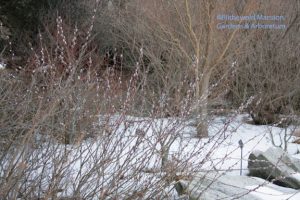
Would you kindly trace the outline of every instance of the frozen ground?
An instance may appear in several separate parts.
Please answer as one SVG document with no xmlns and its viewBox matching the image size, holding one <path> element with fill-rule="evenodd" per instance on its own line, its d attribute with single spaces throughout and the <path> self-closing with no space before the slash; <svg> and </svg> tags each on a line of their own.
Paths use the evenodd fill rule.
<svg viewBox="0 0 300 200">
<path fill-rule="evenodd" d="M 76 188 L 86 195 L 95 191 L 100 195 L 102 191 L 99 184 L 104 188 L 109 187 L 117 180 L 117 187 L 122 199 L 122 191 L 128 192 L 151 186 L 157 187 L 160 178 L 164 173 L 161 169 L 162 158 L 165 157 L 168 163 L 175 166 L 183 172 L 200 171 L 218 171 L 233 175 L 240 175 L 242 157 L 242 175 L 247 175 L 247 160 L 250 153 L 255 150 L 264 150 L 275 145 L 284 147 L 284 138 L 293 128 L 285 129 L 269 126 L 257 126 L 245 122 L 251 119 L 245 114 L 228 116 L 214 117 L 210 124 L 208 138 L 199 139 L 196 135 L 196 128 L 189 122 L 174 118 L 162 119 L 140 118 L 122 115 L 100 116 L 98 128 L 107 131 L 102 131 L 100 136 L 89 138 L 79 145 L 44 144 L 30 155 L 30 160 L 33 164 L 32 170 L 28 170 L 28 179 L 33 181 L 40 178 L 41 188 L 47 188 L 57 167 L 55 163 L 67 157 L 61 166 L 63 173 L 60 183 L 65 190 L 61 195 L 66 196 L 72 195 Z M 300 199 L 298 192 L 291 189 L 286 193 L 280 192 L 266 186 L 254 186 L 248 189 L 258 197 L 268 200 L 273 199 Z M 291 143 L 295 138 L 286 136 L 288 152 L 296 157 L 299 157 L 299 145 Z M 168 187 L 162 185 L 171 198 L 176 198 L 176 192 L 172 186 Z M 243 153 L 239 144 L 240 139 L 243 143 Z M 154 192 L 150 190 L 149 195 Z M 41 173 L 46 174 L 41 177 Z"/>
<path fill-rule="evenodd" d="M 278 146 L 284 148 L 285 146 L 289 154 L 296 158 L 299 157 L 299 145 L 291 142 L 296 139 L 289 134 L 295 127 L 290 127 L 286 129 L 265 125 L 258 126 L 250 124 L 251 118 L 246 114 L 233 117 L 216 117 L 212 122 L 209 130 L 209 134 L 212 139 L 206 146 L 208 151 L 211 149 L 213 144 L 218 143 L 217 147 L 213 150 L 206 162 L 202 167 L 203 170 L 215 170 L 233 175 L 239 175 L 241 171 L 243 176 L 248 174 L 247 166 L 248 164 L 247 160 L 250 153 L 256 150 L 264 151 L 271 147 Z M 300 199 L 300 192 L 292 189 L 285 189 L 281 191 L 276 191 L 276 188 L 270 188 L 267 184 L 262 186 L 254 185 L 245 189 L 249 189 L 253 195 L 259 198 L 268 200 L 273 199 L 273 200 L 284 199 L 294 199 L 292 200 Z M 196 132 L 194 128 L 187 129 L 185 129 L 186 134 Z M 243 141 L 243 147 L 242 152 L 238 142 Z M 223 138 L 214 136 L 222 134 Z M 227 128 L 224 128 L 228 122 L 230 122 Z M 241 156 L 242 158 L 242 171 L 241 168 Z M 175 144 L 174 151 L 177 148 Z"/>
<path fill-rule="evenodd" d="M 258 150 L 264 151 L 275 145 L 284 148 L 285 144 L 284 140 L 287 140 L 287 148 L 288 152 L 296 157 L 299 152 L 299 145 L 291 143 L 295 138 L 288 136 L 293 127 L 285 129 L 266 125 L 262 126 L 257 126 L 246 122 L 251 120 L 247 114 L 234 115 L 223 117 L 216 117 L 211 121 L 209 131 L 209 138 L 200 139 L 196 137 L 196 127 L 190 126 L 191 122 L 181 122 L 180 120 L 171 118 L 167 119 L 157 119 L 153 120 L 144 118 L 138 118 L 126 116 L 126 119 L 120 119 L 120 116 L 115 116 L 116 118 L 111 120 L 112 128 L 117 120 L 131 122 L 131 125 L 124 131 L 126 125 L 118 125 L 117 132 L 121 133 L 129 138 L 136 137 L 137 130 L 144 132 L 147 139 L 140 143 L 141 159 L 148 149 L 155 148 L 157 153 L 153 155 L 149 156 L 149 163 L 146 167 L 150 169 L 160 166 L 159 162 L 161 158 L 159 153 L 163 144 L 170 145 L 168 160 L 175 162 L 174 160 L 187 160 L 188 164 L 185 169 L 189 168 L 195 171 L 205 171 L 214 170 L 234 175 L 239 175 L 241 170 L 241 155 L 242 157 L 242 175 L 247 175 L 247 160 L 251 151 Z M 277 192 L 266 186 L 254 186 L 248 190 L 258 187 L 253 192 L 256 196 L 266 199 L 298 199 L 300 195 L 295 195 L 295 191 L 290 189 L 288 193 Z M 126 153 L 130 151 L 130 146 L 135 146 L 136 140 L 131 140 L 123 151 L 125 159 L 127 158 Z M 243 143 L 243 151 L 242 153 L 239 144 L 240 139 Z M 167 140 L 162 144 L 160 142 L 160 137 Z M 172 135 L 167 135 L 171 132 L 175 133 Z"/>
<path fill-rule="evenodd" d="M 264 151 L 273 146 L 272 139 L 276 146 L 280 146 L 284 149 L 285 145 L 284 140 L 287 140 L 287 150 L 289 154 L 297 156 L 296 154 L 299 153 L 299 145 L 291 142 L 296 138 L 288 136 L 293 129 L 293 126 L 286 129 L 265 125 L 258 126 L 247 123 L 252 119 L 246 114 L 230 118 L 232 117 L 216 117 L 211 124 L 209 134 L 211 138 L 219 134 L 223 134 L 223 138 L 215 137 L 208 146 L 219 140 L 220 144 L 210 156 L 210 161 L 208 161 L 206 166 L 211 166 L 218 170 L 225 170 L 231 174 L 240 175 L 241 148 L 239 146 L 239 141 L 243 141 L 243 149 L 242 153 L 243 163 L 242 174 L 246 176 L 248 172 L 247 167 L 247 161 L 249 154 L 255 150 Z M 227 122 L 230 122 L 227 129 L 223 128 Z M 195 132 L 195 128 L 192 128 L 186 132 Z M 286 133 L 286 139 L 284 138 Z"/>
</svg>

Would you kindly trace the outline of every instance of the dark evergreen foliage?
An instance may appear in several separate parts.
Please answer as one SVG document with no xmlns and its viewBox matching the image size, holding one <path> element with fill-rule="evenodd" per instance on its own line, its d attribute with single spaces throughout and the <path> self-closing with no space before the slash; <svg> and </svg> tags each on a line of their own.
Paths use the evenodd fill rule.
<svg viewBox="0 0 300 200">
<path fill-rule="evenodd" d="M 14 51 L 18 54 L 22 54 L 25 49 L 28 49 L 28 44 L 30 41 L 33 45 L 36 40 L 36 37 L 39 31 L 43 31 L 43 19 L 46 17 L 51 18 L 53 21 L 57 14 L 63 15 L 63 18 L 68 17 L 74 22 L 81 16 L 84 8 L 80 8 L 79 4 L 80 0 L 0 0 L 0 20 L 5 27 L 9 28 L 11 34 L 9 42 L 12 42 L 13 47 Z M 5 45 L 5 41 L 0 41 L 0 48 L 3 49 Z"/>
</svg>

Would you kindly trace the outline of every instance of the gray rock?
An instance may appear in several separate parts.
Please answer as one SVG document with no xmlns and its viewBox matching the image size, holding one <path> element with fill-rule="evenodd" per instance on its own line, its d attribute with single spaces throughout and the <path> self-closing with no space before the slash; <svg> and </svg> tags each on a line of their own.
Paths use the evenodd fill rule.
<svg viewBox="0 0 300 200">
<path fill-rule="evenodd" d="M 297 172 L 300 172 L 300 163 L 294 158 L 292 158 L 285 152 L 280 148 L 273 147 L 268 149 L 268 150 L 264 152 L 260 151 L 256 151 L 250 154 L 248 161 L 249 175 L 254 176 L 273 181 L 274 183 L 284 187 L 288 187 L 296 189 L 300 189 L 300 174 Z"/>
<path fill-rule="evenodd" d="M 191 181 L 183 180 L 179 180 L 175 187 L 179 195 L 188 195 L 191 200 L 201 199 L 202 200 L 228 199 L 250 200 L 259 200 L 260 198 L 251 193 L 256 190 L 252 187 L 266 187 L 269 189 L 278 191 L 284 194 L 293 194 L 294 190 L 286 188 L 281 187 L 270 183 L 262 179 L 254 177 L 242 176 L 226 175 L 215 172 L 203 173 L 205 172 L 199 172 Z"/>
<path fill-rule="evenodd" d="M 291 157 L 290 158 L 293 164 L 296 168 L 299 173 L 300 171 L 300 159 Z"/>
</svg>

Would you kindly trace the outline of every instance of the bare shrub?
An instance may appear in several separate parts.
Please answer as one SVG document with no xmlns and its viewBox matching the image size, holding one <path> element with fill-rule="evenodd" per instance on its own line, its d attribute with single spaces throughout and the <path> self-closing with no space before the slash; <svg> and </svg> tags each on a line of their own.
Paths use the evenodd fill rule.
<svg viewBox="0 0 300 200">
<path fill-rule="evenodd" d="M 138 62 L 133 73 L 126 82 L 112 69 L 98 71 L 92 76 L 96 64 L 93 58 L 94 51 L 90 50 L 89 46 L 92 42 L 87 31 L 82 44 L 76 36 L 76 28 L 72 31 L 64 24 L 62 19 L 58 17 L 56 33 L 52 35 L 56 43 L 43 42 L 47 40 L 41 35 L 39 49 L 32 48 L 33 55 L 27 67 L 17 73 L 8 69 L 1 71 L 1 119 L 0 190 L 0 199 L 61 199 L 65 198 L 78 199 L 136 199 L 171 198 L 175 196 L 174 183 L 184 177 L 189 177 L 192 173 L 201 169 L 207 162 L 210 156 L 227 136 L 221 133 L 227 129 L 223 126 L 217 133 L 205 141 L 188 136 L 184 137 L 184 129 L 188 128 L 186 120 L 191 111 L 193 85 L 188 89 L 184 98 L 179 101 L 179 118 L 169 118 L 161 119 L 169 102 L 163 101 L 158 104 L 153 104 L 146 117 L 133 117 L 132 113 L 143 113 L 145 103 L 136 111 L 136 101 L 140 101 L 141 94 L 145 94 L 144 71 Z M 193 148 L 189 146 L 192 142 Z"/>
<path fill-rule="evenodd" d="M 229 80 L 221 77 L 220 72 L 224 69 L 226 76 L 231 72 L 227 65 L 221 63 L 227 56 L 227 48 L 231 41 L 224 41 L 225 49 L 220 50 L 211 44 L 211 40 L 205 40 L 213 35 L 204 32 L 204 40 L 201 30 L 203 24 L 197 24 L 188 33 L 181 35 L 197 17 L 196 7 L 204 10 L 205 27 L 211 25 L 206 17 L 213 10 L 209 1 L 203 1 L 208 7 L 202 8 L 199 3 L 192 9 L 191 3 L 197 1 L 188 1 L 174 5 L 162 4 L 163 9 L 172 8 L 167 16 L 146 15 L 139 5 L 127 4 L 118 11 L 106 15 L 121 21 L 115 21 L 112 27 L 116 28 L 113 37 L 127 52 L 130 59 L 127 63 L 132 70 L 125 79 L 124 72 L 112 67 L 102 69 L 103 60 L 95 43 L 93 29 L 97 20 L 95 12 L 85 30 L 81 32 L 79 28 L 66 23 L 62 17 L 58 17 L 55 24 L 49 23 L 48 35 L 41 33 L 38 47 L 32 47 L 32 53 L 27 67 L 18 74 L 5 69 L 1 74 L 0 120 L 1 124 L 0 179 L 0 199 L 173 199 L 178 197 L 174 193 L 174 185 L 181 179 L 190 179 L 197 171 L 231 171 L 241 160 L 234 160 L 234 164 L 225 169 L 219 169 L 238 147 L 231 144 L 224 144 L 225 140 L 232 137 L 237 128 L 229 126 L 237 115 L 252 103 L 253 98 L 246 99 L 240 108 L 221 123 L 220 127 L 213 127 L 214 133 L 205 138 L 193 137 L 192 132 L 198 132 L 189 125 L 188 120 L 196 105 L 205 107 L 209 97 L 219 96 L 210 91 L 220 91 L 220 87 L 215 87 Z M 230 146 L 224 157 L 213 160 L 212 157 L 221 145 Z M 178 33 L 176 30 L 177 24 L 171 21 L 173 17 L 181 19 Z M 186 36 L 191 36 L 195 33 L 200 35 L 184 44 Z M 205 87 L 206 91 L 199 91 L 203 81 L 207 81 Z M 209 48 L 203 58 L 200 52 Z M 203 41 L 207 41 L 204 46 L 196 48 Z M 126 12 L 139 8 L 138 12 L 128 13 Z M 203 94 L 206 100 L 200 101 Z M 157 32 L 152 29 L 158 25 Z M 165 21 L 158 21 L 159 16 Z M 193 12 L 193 18 L 188 19 Z M 245 144 L 254 139 L 250 138 Z"/>
<path fill-rule="evenodd" d="M 62 198 L 83 199 L 94 199 L 127 198 L 132 199 L 149 198 L 172 198 L 174 194 L 173 184 L 179 179 L 190 175 L 192 171 L 199 170 L 205 163 L 209 156 L 224 138 L 217 134 L 209 140 L 216 140 L 214 145 L 207 149 L 204 142 L 196 138 L 184 139 L 183 130 L 187 126 L 184 119 L 190 110 L 188 99 L 182 103 L 181 118 L 158 119 L 164 109 L 154 106 L 148 117 L 144 118 L 129 116 L 132 111 L 137 92 L 136 83 L 140 72 L 137 69 L 131 78 L 124 98 L 115 94 L 108 75 L 106 80 L 95 83 L 72 78 L 70 74 L 65 81 L 48 81 L 45 90 L 39 90 L 40 83 L 36 82 L 35 78 L 22 80 L 20 76 L 13 78 L 9 71 L 1 74 L 4 87 L 1 93 L 1 105 L 4 115 L 1 115 L 1 138 L 2 144 L 0 165 L 1 169 L 0 195 L 2 199 L 26 199 L 45 198 L 58 199 Z M 199 160 L 192 160 L 203 151 L 203 158 Z M 190 152 L 189 143 L 194 142 L 194 149 Z M 121 108 L 117 108 L 115 101 L 120 101 Z"/>
</svg>

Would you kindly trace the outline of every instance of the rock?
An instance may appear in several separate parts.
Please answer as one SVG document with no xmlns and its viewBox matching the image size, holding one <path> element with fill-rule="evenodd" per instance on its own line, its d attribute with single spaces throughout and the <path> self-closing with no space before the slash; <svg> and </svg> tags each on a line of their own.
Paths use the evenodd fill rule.
<svg viewBox="0 0 300 200">
<path fill-rule="evenodd" d="M 290 158 L 293 164 L 297 169 L 298 173 L 300 170 L 300 159 L 292 157 Z"/>
<path fill-rule="evenodd" d="M 296 189 L 300 189 L 300 162 L 296 159 L 291 157 L 285 152 L 280 148 L 273 147 L 268 149 L 268 150 L 264 152 L 260 151 L 256 151 L 250 154 L 248 160 L 249 175 L 258 177 L 272 181 L 276 184 L 281 186 L 288 187 Z"/>
<path fill-rule="evenodd" d="M 196 174 L 194 178 L 190 182 L 186 180 L 179 180 L 175 186 L 176 189 L 179 195 L 188 195 L 190 199 L 194 200 L 198 199 L 205 200 L 226 199 L 253 200 L 257 200 L 264 199 L 254 194 L 259 189 L 269 191 L 277 191 L 282 194 L 288 194 L 293 195 L 296 191 L 292 189 L 284 188 L 270 183 L 262 179 L 254 177 L 231 175 L 226 175 L 215 172 L 210 172 L 208 173 L 202 172 Z M 272 198 L 272 194 L 266 197 Z"/>
</svg>

